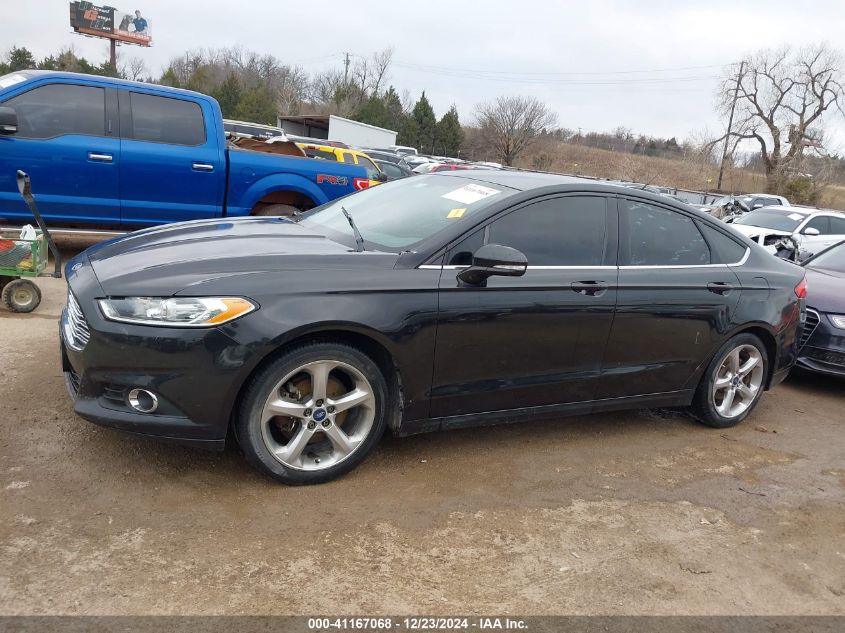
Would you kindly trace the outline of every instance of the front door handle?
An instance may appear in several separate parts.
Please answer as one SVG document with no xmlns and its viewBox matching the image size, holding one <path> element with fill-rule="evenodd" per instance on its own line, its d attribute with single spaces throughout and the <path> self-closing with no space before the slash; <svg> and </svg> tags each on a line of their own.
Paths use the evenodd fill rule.
<svg viewBox="0 0 845 633">
<path fill-rule="evenodd" d="M 109 154 L 94 152 L 88 152 L 88 159 L 93 161 L 102 162 L 106 162 L 110 163 L 113 162 L 113 156 Z"/>
<path fill-rule="evenodd" d="M 600 296 L 604 294 L 608 288 L 606 282 L 600 281 L 580 281 L 576 282 L 572 282 L 570 286 L 574 292 L 587 296 Z"/>
<path fill-rule="evenodd" d="M 707 284 L 708 291 L 721 295 L 726 295 L 730 293 L 734 288 L 732 284 L 725 282 L 711 282 Z"/>
<path fill-rule="evenodd" d="M 195 162 L 192 165 L 193 170 L 211 172 L 214 170 L 214 166 L 212 164 Z"/>
</svg>

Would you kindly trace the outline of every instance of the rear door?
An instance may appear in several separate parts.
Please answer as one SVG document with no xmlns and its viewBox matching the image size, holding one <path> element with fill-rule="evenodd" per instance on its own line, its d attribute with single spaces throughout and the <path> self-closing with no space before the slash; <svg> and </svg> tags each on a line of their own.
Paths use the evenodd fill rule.
<svg viewBox="0 0 845 633">
<path fill-rule="evenodd" d="M 128 228 L 178 221 L 221 216 L 227 176 L 222 138 L 215 126 L 216 116 L 208 101 L 164 96 L 126 90 L 120 90 L 121 137 L 121 223 Z"/>
<path fill-rule="evenodd" d="M 576 195 L 550 198 L 516 208 L 488 224 L 451 248 L 441 278 L 431 416 L 436 417 L 590 401 L 593 397 L 616 301 L 616 201 L 602 196 Z M 490 277 L 485 287 L 470 287 L 457 282 L 456 275 L 483 243 L 496 243 L 516 248 L 526 255 L 529 266 L 523 277 Z"/>
<path fill-rule="evenodd" d="M 15 178 L 16 170 L 21 169 L 30 175 L 41 213 L 51 223 L 84 223 L 104 225 L 117 225 L 120 215 L 119 190 L 120 143 L 117 134 L 117 112 L 116 93 L 113 89 L 72 83 L 43 84 L 9 98 L 2 105 L 14 108 L 18 117 L 18 133 L 0 136 L 0 218 L 28 221 L 32 216 L 19 196 Z"/>
<path fill-rule="evenodd" d="M 741 294 L 740 281 L 724 259 L 738 254 L 722 254 L 710 245 L 692 217 L 670 207 L 635 199 L 619 198 L 620 235 L 619 240 L 620 265 L 617 309 L 605 357 L 599 394 L 603 398 L 620 398 L 678 391 L 689 388 L 688 381 L 698 366 L 728 331 Z"/>
</svg>

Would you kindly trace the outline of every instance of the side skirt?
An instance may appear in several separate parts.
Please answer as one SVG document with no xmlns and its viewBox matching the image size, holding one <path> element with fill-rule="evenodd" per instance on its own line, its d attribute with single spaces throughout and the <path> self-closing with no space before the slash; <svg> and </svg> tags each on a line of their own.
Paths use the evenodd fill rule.
<svg viewBox="0 0 845 633">
<path fill-rule="evenodd" d="M 691 405 L 695 390 L 677 391 L 581 402 L 512 409 L 437 418 L 429 418 L 403 422 L 394 434 L 401 437 L 436 431 L 473 427 L 479 427 L 520 422 L 531 420 L 642 408 L 665 407 L 683 407 Z"/>
</svg>

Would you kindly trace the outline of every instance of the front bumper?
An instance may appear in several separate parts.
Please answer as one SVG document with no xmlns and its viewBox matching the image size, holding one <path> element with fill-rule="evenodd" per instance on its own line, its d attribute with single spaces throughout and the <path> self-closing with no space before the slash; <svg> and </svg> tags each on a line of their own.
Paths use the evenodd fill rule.
<svg viewBox="0 0 845 633">
<path fill-rule="evenodd" d="M 811 371 L 832 375 L 845 376 L 845 330 L 835 327 L 826 313 L 813 311 L 818 317 L 818 324 L 812 323 L 813 330 L 804 337 L 805 342 L 799 352 L 797 362 L 798 366 Z"/>
<path fill-rule="evenodd" d="M 96 305 L 95 299 L 103 294 L 90 266 L 78 269 L 68 282 L 89 335 L 85 344 L 73 335 L 79 328 L 79 315 L 70 315 L 68 307 L 63 310 L 59 327 L 62 365 L 68 390 L 74 401 L 74 411 L 86 420 L 125 431 L 215 449 L 223 449 L 230 418 L 240 387 L 251 371 L 252 353 L 249 346 L 238 344 L 223 327 L 208 329 L 189 329 L 143 326 L 106 321 Z M 141 413 L 130 407 L 127 394 L 134 388 L 146 389 L 157 395 L 158 407 L 154 413 Z"/>
</svg>

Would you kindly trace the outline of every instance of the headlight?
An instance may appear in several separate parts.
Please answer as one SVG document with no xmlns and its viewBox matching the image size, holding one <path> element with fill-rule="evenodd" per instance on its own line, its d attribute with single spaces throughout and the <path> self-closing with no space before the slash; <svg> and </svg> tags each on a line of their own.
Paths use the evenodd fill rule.
<svg viewBox="0 0 845 633">
<path fill-rule="evenodd" d="M 841 329 L 845 329 L 845 315 L 829 315 L 832 322 L 836 327 Z"/>
<path fill-rule="evenodd" d="M 243 298 L 233 297 L 196 298 L 192 297 L 160 298 L 146 297 L 130 297 L 118 299 L 100 299 L 99 304 L 106 319 L 115 321 L 148 325 L 159 325 L 173 327 L 211 327 L 231 321 L 256 309 L 253 303 Z"/>
</svg>

